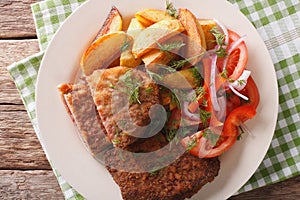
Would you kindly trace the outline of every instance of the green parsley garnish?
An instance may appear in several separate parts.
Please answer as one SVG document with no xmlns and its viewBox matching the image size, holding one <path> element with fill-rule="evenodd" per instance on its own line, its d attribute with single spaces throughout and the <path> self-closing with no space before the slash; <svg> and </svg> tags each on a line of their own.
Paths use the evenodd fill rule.
<svg viewBox="0 0 300 200">
<path fill-rule="evenodd" d="M 203 137 L 210 141 L 210 142 L 213 148 L 214 147 L 215 147 L 220 137 L 220 135 L 214 133 L 208 128 L 206 129 L 205 129 L 203 133 Z"/>
<path fill-rule="evenodd" d="M 225 45 L 224 40 L 226 36 L 224 35 L 226 34 L 221 33 L 217 27 L 216 26 L 214 27 L 210 30 L 210 34 L 211 33 L 214 35 L 216 43 L 217 43 L 218 47 L 218 49 L 214 52 L 216 53 L 218 57 L 224 57 L 228 54 L 226 54 L 226 49 L 222 47 L 224 46 L 222 45 Z"/>
<path fill-rule="evenodd" d="M 185 44 L 184 42 L 180 41 L 175 41 L 171 43 L 161 44 L 157 42 L 157 44 L 161 52 L 169 53 L 170 52 L 173 50 L 178 49 L 184 46 Z"/>
<path fill-rule="evenodd" d="M 130 104 L 134 104 L 137 103 L 141 104 L 140 100 L 139 99 L 139 86 L 138 86 L 135 88 L 134 89 L 132 93 L 129 98 L 129 100 Z"/>
<path fill-rule="evenodd" d="M 246 81 L 244 80 L 237 80 L 238 84 L 241 85 L 245 85 L 246 83 Z"/>
<path fill-rule="evenodd" d="M 155 81 L 162 80 L 162 76 L 161 76 L 158 74 L 151 71 L 147 69 L 146 68 L 146 72 L 149 76 L 151 80 L 157 80 Z"/>
<path fill-rule="evenodd" d="M 153 87 L 149 86 L 151 87 L 148 87 L 145 89 L 146 93 L 152 93 L 153 91 Z"/>
<path fill-rule="evenodd" d="M 187 144 L 186 151 L 189 151 L 193 149 L 197 144 L 197 139 L 196 138 L 192 138 L 192 140 L 190 140 Z"/>
<path fill-rule="evenodd" d="M 224 69 L 223 70 L 220 74 L 221 77 L 227 79 L 228 77 L 228 72 L 226 68 Z"/>
<path fill-rule="evenodd" d="M 169 0 L 167 0 L 166 3 L 166 13 L 173 17 L 177 19 L 178 18 L 178 14 L 177 10 Z"/>
<path fill-rule="evenodd" d="M 134 76 L 131 71 L 127 71 L 120 79 L 121 82 L 125 84 L 123 84 L 124 88 L 124 92 L 126 92 L 129 96 L 129 100 L 130 104 L 137 103 L 141 104 L 140 100 L 139 99 L 139 91 L 140 81 L 136 78 Z"/>
<path fill-rule="evenodd" d="M 199 113 L 201 121 L 204 123 L 202 124 L 207 124 L 208 122 L 208 120 L 211 116 L 211 112 L 201 109 L 200 109 Z"/>
</svg>

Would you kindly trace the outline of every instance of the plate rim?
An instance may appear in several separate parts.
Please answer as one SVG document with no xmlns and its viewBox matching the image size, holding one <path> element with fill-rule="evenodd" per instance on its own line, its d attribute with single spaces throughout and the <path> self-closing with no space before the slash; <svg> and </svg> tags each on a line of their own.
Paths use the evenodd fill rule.
<svg viewBox="0 0 300 200">
<path fill-rule="evenodd" d="M 37 95 L 35 97 L 36 101 L 37 121 L 39 128 L 40 122 L 40 118 L 42 110 L 40 99 L 41 89 L 39 86 L 42 80 L 41 79 L 42 75 L 41 75 L 45 67 L 43 66 L 47 66 L 46 60 L 47 60 L 50 53 L 49 53 L 55 45 L 57 41 L 58 36 L 64 28 L 66 23 L 70 23 L 73 18 L 74 15 L 78 15 L 78 10 L 82 9 L 88 5 L 89 5 L 96 1 L 97 0 L 89 0 L 84 3 L 74 11 L 58 30 L 54 36 L 47 49 L 42 60 L 40 70 L 37 77 L 36 91 L 35 91 Z M 272 139 L 270 139 L 269 144 L 264 150 L 264 156 L 261 156 L 261 160 L 260 158 L 259 161 L 260 164 L 263 160 L 272 141 L 273 135 L 273 134 L 268 137 Z M 273 125 L 272 129 L 274 134 L 276 126 L 278 109 L 277 105 L 276 113 L 275 111 L 276 115 L 275 118 L 273 115 Z M 278 87 L 277 82 L 275 69 L 273 67 L 272 73 L 272 77 L 275 77 L 276 85 L 276 96 L 278 97 Z M 256 168 L 260 165 L 258 164 L 257 166 L 252 172 L 249 176 L 247 180 L 245 180 L 243 184 L 245 184 L 248 180 L 255 172 Z M 258 34 L 256 29 L 254 27 L 249 21 L 243 14 L 241 14 L 251 25 L 252 29 L 255 29 L 255 32 Z M 269 58 L 267 59 L 271 60 L 271 57 L 265 45 L 263 46 L 264 50 L 268 52 Z M 274 104 L 278 105 L 278 100 L 278 98 L 277 99 L 276 97 Z M 47 153 L 47 145 L 42 146 Z M 226 1 L 225 0 L 226 4 L 230 4 L 230 6 L 234 6 L 232 4 Z M 212 0 L 215 2 L 221 2 L 221 0 Z M 175 4 L 181 0 L 174 0 Z M 43 136 L 41 133 L 41 139 L 44 143 L 43 139 Z M 56 161 L 50 160 L 54 163 L 56 163 Z M 261 41 L 263 40 L 260 37 Z M 273 65 L 273 62 L 270 63 Z M 238 12 L 240 12 L 239 9 Z"/>
</svg>

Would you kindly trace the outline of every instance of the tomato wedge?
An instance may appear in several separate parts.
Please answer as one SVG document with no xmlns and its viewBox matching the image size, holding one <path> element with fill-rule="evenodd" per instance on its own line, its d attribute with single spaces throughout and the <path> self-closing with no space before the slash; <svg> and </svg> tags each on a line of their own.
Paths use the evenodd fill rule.
<svg viewBox="0 0 300 200">
<path fill-rule="evenodd" d="M 258 89 L 252 77 L 250 76 L 247 81 L 247 84 L 244 89 L 240 91 L 243 95 L 247 96 L 250 99 L 245 103 L 244 103 L 245 105 L 254 106 L 252 107 L 257 108 L 258 105 L 260 100 L 260 97 Z"/>
<path fill-rule="evenodd" d="M 224 136 L 234 136 L 236 135 L 235 131 L 236 127 L 240 126 L 243 123 L 247 120 L 253 118 L 256 114 L 256 108 L 251 105 L 243 105 L 245 106 L 241 106 L 235 109 L 230 113 L 226 119 L 224 126 L 224 128 L 222 134 Z"/>
<path fill-rule="evenodd" d="M 246 106 L 241 106 L 233 110 L 226 119 L 221 135 L 220 133 L 212 133 L 219 135 L 218 140 L 213 146 L 208 136 L 204 134 L 205 130 L 200 131 L 191 136 L 186 137 L 181 140 L 181 144 L 186 148 L 189 148 L 194 141 L 195 145 L 191 148 L 189 150 L 190 153 L 201 158 L 208 158 L 215 157 L 220 155 L 232 147 L 236 140 L 239 134 L 238 126 L 242 123 L 251 118 L 255 116 L 256 112 L 255 108 L 253 106 L 245 105 Z M 208 129 L 214 130 L 216 127 L 209 127 Z"/>
<path fill-rule="evenodd" d="M 238 34 L 231 30 L 228 30 L 229 40 L 229 44 L 227 48 L 227 53 L 231 53 L 228 55 L 226 66 L 227 75 L 229 79 L 233 80 L 237 80 L 241 75 L 246 67 L 246 65 L 248 61 L 248 50 L 246 45 L 244 41 L 241 42 L 232 52 L 228 52 L 228 51 L 234 44 L 234 42 L 241 38 Z"/>
</svg>

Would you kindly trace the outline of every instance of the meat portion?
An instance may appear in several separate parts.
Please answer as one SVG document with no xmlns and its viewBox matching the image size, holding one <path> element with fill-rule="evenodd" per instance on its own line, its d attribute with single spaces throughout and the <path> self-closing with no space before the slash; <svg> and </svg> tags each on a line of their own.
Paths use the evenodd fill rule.
<svg viewBox="0 0 300 200">
<path fill-rule="evenodd" d="M 63 84 L 59 86 L 59 91 L 60 91 L 67 110 L 68 110 L 70 116 L 77 127 L 83 141 L 88 148 L 92 155 L 96 156 L 103 153 L 107 149 L 111 147 L 111 143 L 107 138 L 105 133 L 106 133 L 101 120 L 98 114 L 95 106 L 89 89 L 86 83 L 79 83 L 77 84 Z"/>
<path fill-rule="evenodd" d="M 150 133 L 148 125 L 156 115 L 155 112 L 150 112 L 152 106 L 160 103 L 159 96 L 159 88 L 146 74 L 140 70 L 135 70 L 125 67 L 113 67 L 115 68 L 104 69 L 95 71 L 91 76 L 87 77 L 94 101 L 104 126 L 107 132 L 108 137 L 116 147 L 124 149 L 141 137 L 145 138 L 150 137 L 147 133 Z"/>
<path fill-rule="evenodd" d="M 183 200 L 191 197 L 201 189 L 206 184 L 214 180 L 218 173 L 220 166 L 218 158 L 206 159 L 200 159 L 188 153 L 185 153 L 170 165 L 157 171 L 154 167 L 152 172 L 136 173 L 129 172 L 118 170 L 108 167 L 107 168 L 111 174 L 114 180 L 119 186 L 124 200 L 137 200 L 137 196 L 139 200 Z M 137 166 L 135 162 L 132 158 L 126 157 L 123 162 L 125 167 L 131 165 Z"/>
<path fill-rule="evenodd" d="M 218 158 L 205 159 L 201 159 L 186 152 L 181 155 L 169 165 L 162 168 L 159 166 L 157 161 L 165 158 L 174 153 L 183 152 L 180 148 L 184 148 L 180 144 L 173 146 L 164 155 L 160 155 L 157 150 L 170 145 L 163 135 L 159 133 L 155 136 L 142 141 L 140 140 L 130 146 L 132 151 L 145 153 L 152 152 L 156 153 L 157 160 L 147 161 L 146 166 L 141 163 L 138 155 L 122 153 L 119 149 L 112 149 L 106 152 L 104 159 L 107 168 L 114 180 L 119 186 L 124 200 L 136 200 L 138 196 L 138 200 L 181 200 L 192 197 L 196 193 L 206 184 L 214 180 L 214 179 L 218 174 L 220 167 L 220 163 Z M 148 171 L 138 172 L 133 171 L 141 171 L 141 168 L 147 169 Z M 149 165 L 153 164 L 149 171 L 149 169 Z"/>
</svg>

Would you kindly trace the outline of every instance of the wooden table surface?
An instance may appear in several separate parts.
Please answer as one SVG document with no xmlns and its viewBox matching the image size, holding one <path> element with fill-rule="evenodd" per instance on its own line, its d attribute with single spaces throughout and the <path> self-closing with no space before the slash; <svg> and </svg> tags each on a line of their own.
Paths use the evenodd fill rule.
<svg viewBox="0 0 300 200">
<path fill-rule="evenodd" d="M 37 2 L 40 0 L 0 0 L 0 199 L 64 199 L 63 195 L 36 136 L 15 86 L 7 71 L 6 67 L 12 63 L 20 60 L 39 51 L 38 43 L 30 7 L 31 3 Z M 300 176 L 285 181 L 248 192 L 230 198 L 231 200 L 244 199 L 300 199 Z"/>
</svg>

